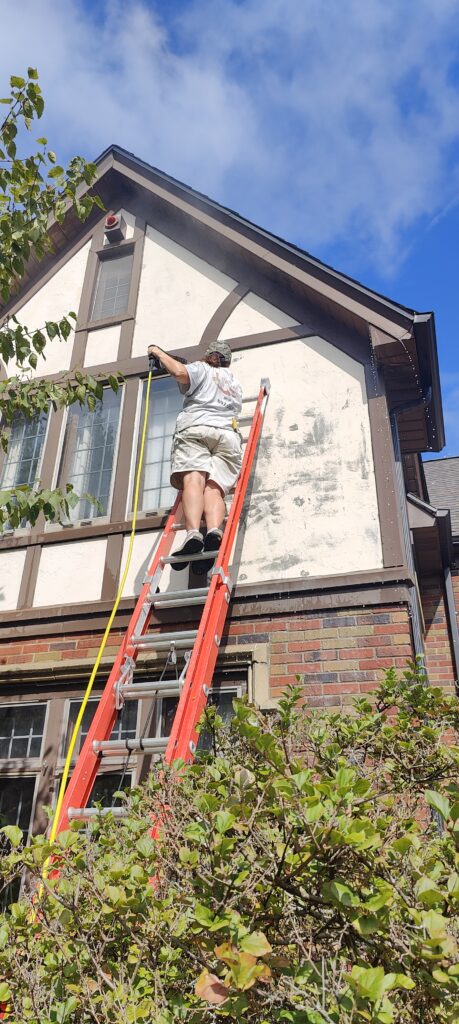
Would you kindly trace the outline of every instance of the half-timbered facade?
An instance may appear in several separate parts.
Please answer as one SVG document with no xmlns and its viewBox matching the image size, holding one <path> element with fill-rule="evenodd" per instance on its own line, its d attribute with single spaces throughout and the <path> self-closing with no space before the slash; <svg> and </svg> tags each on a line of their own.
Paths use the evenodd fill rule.
<svg viewBox="0 0 459 1024">
<path fill-rule="evenodd" d="M 233 556 L 234 591 L 213 690 L 228 715 L 234 693 L 246 692 L 263 707 L 272 706 L 286 685 L 299 679 L 309 705 L 345 706 L 356 693 L 370 690 L 383 669 L 426 651 L 433 679 L 451 688 L 457 677 L 451 606 L 446 611 L 442 651 L 430 630 L 428 585 L 423 608 L 423 582 L 449 558 L 450 522 L 430 505 L 419 453 L 443 448 L 443 423 L 433 314 L 413 311 L 379 295 L 114 146 L 99 157 L 96 189 L 107 208 L 119 214 L 121 229 L 114 240 L 99 209 L 83 226 L 70 214 L 63 225 L 52 225 L 54 252 L 39 264 L 32 262 L 10 309 L 30 328 L 75 309 L 78 315 L 74 334 L 65 344 L 53 339 L 35 373 L 48 378 L 81 370 L 106 379 L 115 371 L 125 379 L 117 395 L 109 387 L 95 415 L 77 407 L 13 424 L 9 450 L 0 467 L 0 487 L 40 480 L 43 486 L 72 484 L 81 498 L 68 523 L 8 531 L 0 540 L 0 813 L 26 828 L 44 826 L 43 805 L 52 802 L 70 729 L 116 593 L 131 526 L 133 484 L 148 364 L 145 351 L 149 342 L 191 360 L 201 357 L 210 341 L 220 338 L 231 343 L 234 371 L 247 395 L 256 393 L 261 377 L 270 378 L 272 388 L 255 469 Z M 103 683 L 172 500 L 169 473 L 170 443 L 181 400 L 175 383 L 167 376 L 154 380 L 134 555 L 119 613 L 99 674 Z M 131 704 L 118 729 L 131 736 L 143 714 L 152 734 L 169 731 L 173 705 L 165 699 L 149 722 L 148 710 Z M 158 614 L 155 627 L 194 620 L 195 609 Z M 167 575 L 167 588 L 200 585 L 187 570 Z M 96 798 L 120 784 L 121 770 L 108 771 Z M 135 782 L 149 766 L 133 757 L 127 776 Z M 146 677 L 156 669 L 152 654 L 141 657 L 138 670 Z"/>
</svg>

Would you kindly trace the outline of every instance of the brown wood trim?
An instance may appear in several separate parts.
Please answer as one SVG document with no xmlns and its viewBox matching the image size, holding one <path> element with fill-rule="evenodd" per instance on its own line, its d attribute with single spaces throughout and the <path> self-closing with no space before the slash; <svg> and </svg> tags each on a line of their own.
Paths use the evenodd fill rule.
<svg viewBox="0 0 459 1024">
<path fill-rule="evenodd" d="M 126 520 L 127 510 L 129 478 L 135 440 L 133 434 L 139 391 L 138 381 L 135 377 L 125 382 L 124 389 L 124 398 L 121 421 L 119 428 L 119 443 L 117 461 L 113 485 L 113 493 L 110 517 L 111 522 L 121 522 Z"/>
<path fill-rule="evenodd" d="M 17 604 L 18 609 L 32 607 L 38 573 L 41 555 L 41 546 L 34 544 L 27 547 L 19 594 Z"/>
<path fill-rule="evenodd" d="M 241 283 L 236 286 L 225 298 L 212 316 L 204 330 L 198 347 L 206 348 L 211 342 L 216 341 L 228 318 L 240 302 L 250 290 L 246 285 Z"/>
<path fill-rule="evenodd" d="M 89 315 L 98 267 L 98 250 L 103 239 L 103 228 L 105 217 L 99 219 L 97 224 L 93 230 L 90 251 L 88 256 L 80 299 L 76 329 L 77 333 L 85 330 L 86 323 L 89 319 Z M 71 366 L 72 368 L 76 365 L 82 365 L 84 361 L 84 352 L 83 350 L 81 362 L 77 362 L 77 357 L 82 343 L 81 338 L 75 337 L 74 350 L 72 354 Z"/>
<path fill-rule="evenodd" d="M 366 364 L 366 383 L 376 488 L 378 504 L 383 561 L 385 567 L 404 566 L 405 558 L 401 517 L 395 482 L 395 459 L 388 407 L 383 385 L 376 368 Z"/>
<path fill-rule="evenodd" d="M 105 562 L 101 593 L 101 601 L 113 601 L 117 593 L 122 557 L 124 537 L 123 534 L 112 534 L 107 540 Z"/>
<path fill-rule="evenodd" d="M 115 153 L 113 167 L 137 185 L 147 189 L 165 203 L 176 208 L 207 228 L 261 260 L 274 266 L 282 273 L 303 283 L 311 289 L 325 295 L 338 306 L 345 306 L 361 319 L 391 333 L 396 337 L 406 334 L 406 325 L 412 323 L 412 315 L 373 293 L 365 291 L 364 297 L 355 282 L 333 272 L 330 268 L 304 256 L 271 237 L 265 236 L 263 245 L 260 240 L 261 230 L 240 220 L 235 224 L 229 213 L 219 207 L 208 212 L 210 204 L 200 197 L 186 198 L 186 190 L 170 182 L 168 189 L 156 180 L 154 171 L 142 174 L 125 159 L 121 161 Z M 331 278 L 337 283 L 330 284 Z M 381 309 L 388 310 L 381 314 Z"/>
<path fill-rule="evenodd" d="M 281 328 L 228 339 L 228 343 L 234 351 L 248 349 L 298 339 L 318 336 L 362 364 L 370 363 L 368 340 L 343 328 L 339 330 L 338 335 L 334 334 L 335 323 L 330 317 L 322 316 L 312 317 L 288 328 Z M 126 377 L 146 375 L 148 371 L 147 359 L 146 355 L 120 359 L 114 362 L 85 367 L 85 371 L 104 377 L 117 372 Z M 191 361 L 202 356 L 202 338 L 198 345 L 175 350 L 173 353 Z M 48 381 L 58 379 L 62 374 L 55 373 L 43 378 Z M 122 322 L 122 317 L 113 318 L 114 325 Z M 292 307 L 291 303 L 285 302 L 279 308 Z M 98 326 L 105 326 L 107 322 L 101 321 Z M 295 307 L 295 312 L 300 313 L 299 309 Z M 280 296 L 277 301 L 282 304 Z M 303 306 L 302 315 L 306 311 Z M 86 326 L 94 327 L 94 323 Z"/>
<path fill-rule="evenodd" d="M 410 592 L 408 587 L 390 585 L 386 587 L 379 587 L 343 592 L 311 594 L 305 594 L 300 597 L 289 596 L 263 601 L 248 602 L 232 607 L 230 613 L 231 617 L 236 618 L 263 616 L 277 614 L 283 616 L 287 613 L 323 611 L 336 611 L 344 608 L 362 610 L 372 607 L 376 608 L 381 605 L 393 604 L 398 605 L 404 604 L 409 605 Z M 229 637 L 230 642 L 234 642 L 234 637 Z"/>
<path fill-rule="evenodd" d="M 353 603 L 361 608 L 369 603 L 378 604 L 400 599 L 392 597 L 394 593 L 408 595 L 413 580 L 408 571 L 398 574 L 380 570 L 373 573 L 358 573 L 333 577 L 317 577 L 313 579 L 277 580 L 261 584 L 241 585 L 235 589 L 231 607 L 231 617 L 238 617 L 249 614 L 263 615 L 272 601 L 299 600 L 304 608 L 349 606 Z M 101 600 L 96 603 L 28 608 L 26 622 L 23 610 L 1 613 L 0 618 L 0 637 L 6 640 L 24 636 L 69 634 L 94 632 L 104 629 L 112 607 L 112 600 Z M 126 628 L 135 603 L 134 598 L 122 598 L 115 628 Z M 199 610 L 191 609 L 189 615 L 182 609 L 180 621 L 187 621 L 199 615 Z M 165 614 L 161 612 L 161 617 L 153 615 L 152 624 L 165 622 Z"/>
<path fill-rule="evenodd" d="M 33 832 L 44 832 L 48 826 L 48 820 L 43 808 L 51 802 L 58 753 L 62 738 L 63 714 L 63 701 L 58 699 L 50 699 L 48 703 L 45 731 L 43 739 L 43 752 L 41 756 L 41 763 L 37 781 L 35 806 L 32 827 Z"/>
<path fill-rule="evenodd" d="M 307 578 L 303 577 L 290 580 L 281 580 L 275 579 L 257 584 L 236 584 L 232 595 L 234 599 L 243 600 L 246 596 L 257 597 L 267 594 L 289 594 L 293 592 L 303 592 L 337 590 L 341 592 L 347 589 L 354 589 L 371 586 L 383 586 L 390 583 L 413 585 L 414 580 L 407 567 L 403 566 L 399 571 L 392 568 L 360 571 L 349 573 Z"/>
<path fill-rule="evenodd" d="M 96 320 L 89 320 L 78 324 L 78 330 L 87 332 L 91 330 L 97 330 L 105 327 L 121 325 L 125 321 L 133 321 L 133 314 L 129 311 L 126 312 L 100 319 Z"/>
<path fill-rule="evenodd" d="M 70 367 L 69 373 L 71 374 L 74 369 L 82 369 L 84 365 L 85 356 L 88 332 L 86 329 L 77 329 L 75 334 Z"/>
<path fill-rule="evenodd" d="M 133 329 L 135 324 L 134 318 L 121 322 L 120 336 L 118 350 L 117 361 L 117 365 L 130 360 L 132 348 Z"/>
<path fill-rule="evenodd" d="M 121 521 L 107 522 L 104 516 L 103 521 L 95 519 L 90 525 L 82 526 L 63 526 L 58 529 L 14 534 L 0 538 L 0 550 L 26 547 L 32 543 L 39 543 L 43 545 L 64 542 L 75 541 L 120 533 L 129 534 L 132 524 L 130 519 Z M 164 512 L 145 514 L 137 520 L 136 532 L 161 530 L 165 525 L 169 513 L 166 509 Z"/>
</svg>

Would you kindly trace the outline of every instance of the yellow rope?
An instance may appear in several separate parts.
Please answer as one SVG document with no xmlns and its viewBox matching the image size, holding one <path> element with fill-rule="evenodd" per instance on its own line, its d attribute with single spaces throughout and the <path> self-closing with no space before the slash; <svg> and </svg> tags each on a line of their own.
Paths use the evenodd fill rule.
<svg viewBox="0 0 459 1024">
<path fill-rule="evenodd" d="M 126 562 L 117 594 L 98 652 L 75 724 L 70 741 L 67 753 L 49 840 L 53 842 L 56 836 L 62 806 L 73 755 L 80 727 L 106 644 L 122 595 L 131 561 L 136 528 L 136 524 L 142 465 L 143 461 L 148 418 L 150 392 L 152 375 L 150 371 L 147 381 L 145 407 L 138 464 L 137 468 L 134 495 L 132 526 Z M 44 867 L 42 875 L 44 880 L 47 875 L 49 858 Z M 40 887 L 39 899 L 42 891 L 42 887 Z"/>
</svg>

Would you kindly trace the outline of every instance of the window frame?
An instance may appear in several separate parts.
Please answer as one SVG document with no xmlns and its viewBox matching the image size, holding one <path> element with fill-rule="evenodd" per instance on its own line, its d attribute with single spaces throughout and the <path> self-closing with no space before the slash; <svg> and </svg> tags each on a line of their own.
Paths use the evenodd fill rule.
<svg viewBox="0 0 459 1024">
<path fill-rule="evenodd" d="M 127 522 L 132 520 L 133 513 L 132 508 L 140 442 L 140 435 L 142 427 L 143 395 L 147 377 L 140 377 L 138 384 L 138 390 L 133 435 L 136 441 L 135 447 L 133 446 L 132 456 L 130 460 L 125 516 Z M 164 505 L 149 509 L 145 509 L 140 501 L 140 494 L 143 496 L 145 471 L 145 452 L 141 480 L 141 486 L 139 490 L 139 501 L 138 518 L 157 516 L 161 517 L 169 512 L 173 505 L 175 496 L 170 505 Z M 154 384 L 156 380 L 164 380 L 171 379 L 167 373 L 152 379 L 152 387 L 150 401 L 154 401 Z M 176 384 L 179 403 L 183 398 Z M 181 405 L 176 414 L 180 413 Z M 159 490 L 163 489 L 162 485 Z"/>
<path fill-rule="evenodd" d="M 64 708 L 61 723 L 61 729 L 57 747 L 56 771 L 60 772 L 65 762 L 67 752 L 66 745 L 66 741 L 69 729 L 71 703 L 77 703 L 81 705 L 84 695 L 84 686 L 82 686 L 81 697 L 72 695 L 65 699 Z M 99 693 L 89 698 L 88 704 L 98 705 L 103 693 Z M 139 729 L 139 714 L 141 701 L 137 701 L 137 710 L 136 729 Z M 72 766 L 76 763 L 77 758 L 82 747 L 80 742 L 79 751 L 74 753 L 72 760 Z M 106 770 L 111 769 L 112 765 L 106 767 Z"/>
<path fill-rule="evenodd" d="M 9 775 L 14 776 L 17 771 L 26 765 L 28 770 L 20 774 L 29 774 L 34 775 L 40 773 L 43 762 L 43 748 L 47 731 L 50 709 L 50 698 L 46 699 L 41 698 L 35 701 L 31 700 L 24 701 L 18 700 L 12 700 L 0 703 L 0 708 L 25 707 L 43 705 L 45 706 L 45 712 L 41 742 L 40 755 L 33 757 L 18 757 L 0 758 L 0 775 L 5 776 Z"/>
<path fill-rule="evenodd" d="M 39 482 L 44 462 L 49 435 L 52 416 L 52 409 L 49 404 L 46 414 L 46 425 L 44 433 L 40 455 L 37 464 L 34 483 L 27 486 L 34 486 Z M 2 538 L 16 536 L 24 536 L 30 533 L 33 528 L 31 524 L 27 524 L 24 526 L 19 526 L 15 528 L 5 529 L 2 534 Z M 8 452 L 4 452 L 2 448 L 0 451 L 0 477 L 2 476 L 5 468 L 8 456 Z M 2 489 L 9 490 L 16 486 L 22 486 L 19 484 L 9 486 L 1 484 Z M 4 427 L 9 434 L 11 430 L 11 424 L 3 424 Z"/>
<path fill-rule="evenodd" d="M 88 313 L 88 325 L 101 324 L 108 322 L 120 322 L 120 318 L 126 318 L 130 313 L 132 288 L 134 273 L 135 241 L 130 239 L 109 248 L 105 245 L 103 249 L 98 250 L 96 254 L 96 260 L 93 284 L 92 288 Z M 93 317 L 94 309 L 97 297 L 98 287 L 103 264 L 126 257 L 131 257 L 131 263 L 126 308 L 121 311 L 111 313 L 103 317 Z"/>
<path fill-rule="evenodd" d="M 34 788 L 32 797 L 30 818 L 28 828 L 21 831 L 27 832 L 27 844 L 33 831 L 33 827 L 36 813 L 36 805 L 38 793 L 39 771 L 30 771 L 19 773 L 13 772 L 2 774 L 2 777 L 9 782 L 14 779 L 21 781 L 27 779 L 34 779 Z"/>
<path fill-rule="evenodd" d="M 226 683 L 218 681 L 218 691 L 221 693 L 230 693 L 235 697 L 239 698 L 248 693 L 249 685 L 249 679 L 248 666 L 247 662 L 242 662 L 233 668 L 241 669 L 241 675 L 245 669 L 246 678 L 245 682 L 231 684 L 231 682 Z M 163 707 L 163 701 L 171 698 L 165 698 L 158 696 L 156 704 L 156 713 L 154 737 L 166 739 L 169 734 L 163 734 L 162 729 Z M 220 666 L 228 670 L 232 665 Z M 211 683 L 209 698 L 213 688 Z"/>
<path fill-rule="evenodd" d="M 85 518 L 61 523 L 45 523 L 45 532 L 58 532 L 62 535 L 62 529 L 67 530 L 87 526 L 102 526 L 110 523 L 116 481 L 120 443 L 126 391 L 125 384 L 120 384 L 120 403 L 116 439 L 114 448 L 110 487 L 107 504 L 107 510 L 105 514 L 89 518 Z M 60 480 L 66 435 L 67 426 L 71 412 L 71 407 L 67 407 L 61 423 L 59 442 L 55 462 L 52 483 L 52 489 L 63 486 Z M 103 384 L 104 390 L 111 390 L 108 384 Z"/>
</svg>

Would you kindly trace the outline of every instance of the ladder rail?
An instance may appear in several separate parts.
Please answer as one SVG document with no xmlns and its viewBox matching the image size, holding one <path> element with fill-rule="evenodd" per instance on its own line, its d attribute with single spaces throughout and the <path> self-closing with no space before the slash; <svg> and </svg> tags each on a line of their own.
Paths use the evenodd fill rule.
<svg viewBox="0 0 459 1024">
<path fill-rule="evenodd" d="M 216 556 L 211 580 L 189 662 L 184 673 L 184 680 L 170 736 L 164 743 L 166 764 L 182 758 L 185 763 L 193 760 L 198 738 L 196 726 L 206 705 L 230 600 L 232 582 L 228 575 L 228 568 L 258 444 L 269 393 L 269 381 L 262 380 L 256 401 L 252 422 L 244 453 L 240 475 L 236 485 L 220 548 Z M 174 543 L 177 526 L 181 526 L 182 502 L 179 494 L 169 515 L 141 590 L 119 651 L 102 693 L 85 741 L 76 763 L 64 797 L 56 832 L 69 827 L 70 818 L 86 808 L 100 764 L 101 751 L 115 749 L 109 739 L 119 711 L 118 692 L 124 679 L 128 681 L 134 667 L 139 650 L 143 645 L 139 640 L 147 631 L 154 605 L 154 590 Z M 158 606 L 167 607 L 169 603 L 167 599 L 158 601 Z"/>
<path fill-rule="evenodd" d="M 169 764 L 179 759 L 187 763 L 193 760 L 198 738 L 196 726 L 207 702 L 229 603 L 232 584 L 228 576 L 228 569 L 240 517 L 247 490 L 260 435 L 269 392 L 269 382 L 262 380 L 239 476 L 219 551 L 215 563 L 208 596 L 204 608 L 174 720 L 164 760 Z"/>
<path fill-rule="evenodd" d="M 93 742 L 102 736 L 110 736 L 118 713 L 115 688 L 125 659 L 129 658 L 135 663 L 139 648 L 130 642 L 139 625 L 144 607 L 149 598 L 152 578 L 159 569 L 161 557 L 168 555 L 175 539 L 173 528 L 177 515 L 181 513 L 181 495 L 179 494 L 170 513 L 156 549 L 145 582 L 142 587 L 122 643 L 95 712 L 86 738 L 73 770 L 64 798 L 57 828 L 57 833 L 68 827 L 68 807 L 85 807 L 90 796 L 100 763 L 100 759 L 93 749 Z M 139 636 L 147 630 L 150 615 L 146 615 Z"/>
</svg>

